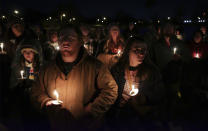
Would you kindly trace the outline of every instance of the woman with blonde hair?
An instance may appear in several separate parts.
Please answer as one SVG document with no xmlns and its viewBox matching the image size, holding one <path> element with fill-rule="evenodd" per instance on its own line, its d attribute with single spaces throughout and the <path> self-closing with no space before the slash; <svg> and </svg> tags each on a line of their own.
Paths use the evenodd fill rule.
<svg viewBox="0 0 208 131">
<path fill-rule="evenodd" d="M 97 58 L 102 62 L 108 66 L 109 68 L 117 62 L 119 57 L 120 57 L 123 51 L 125 43 L 124 40 L 121 35 L 120 32 L 119 26 L 115 24 L 111 24 L 113 25 L 110 25 L 108 38 L 107 38 L 106 42 L 104 42 L 100 48 L 99 53 L 100 51 L 100 53 Z"/>
</svg>

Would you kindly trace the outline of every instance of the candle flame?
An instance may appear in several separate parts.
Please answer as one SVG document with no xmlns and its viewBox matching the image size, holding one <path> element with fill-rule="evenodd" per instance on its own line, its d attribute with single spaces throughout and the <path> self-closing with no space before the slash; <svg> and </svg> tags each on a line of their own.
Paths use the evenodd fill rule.
<svg viewBox="0 0 208 131">
<path fill-rule="evenodd" d="M 174 53 L 175 54 L 176 54 L 177 48 L 176 47 L 173 49 Z"/>
<path fill-rule="evenodd" d="M 24 73 L 24 70 L 21 70 L 20 73 L 22 80 L 24 77 L 23 78 Z"/>
<path fill-rule="evenodd" d="M 57 91 L 55 89 L 54 91 L 54 96 L 55 94 L 57 101 L 59 99 L 59 95 Z"/>
<path fill-rule="evenodd" d="M 199 53 L 196 53 L 195 58 L 200 58 L 199 55 Z"/>
<path fill-rule="evenodd" d="M 133 96 L 137 95 L 139 91 L 139 89 L 134 87 L 136 86 L 134 85 L 132 85 L 132 90 L 130 91 L 130 95 Z"/>
<path fill-rule="evenodd" d="M 4 43 L 0 43 L 1 50 L 2 48 L 3 50 Z"/>
<path fill-rule="evenodd" d="M 122 50 L 118 49 L 117 56 L 121 56 L 121 51 Z"/>
<path fill-rule="evenodd" d="M 88 49 L 88 45 L 86 44 L 84 44 L 84 46 L 87 50 Z"/>
<path fill-rule="evenodd" d="M 58 46 L 57 45 L 56 50 L 60 50 L 60 47 Z"/>
</svg>

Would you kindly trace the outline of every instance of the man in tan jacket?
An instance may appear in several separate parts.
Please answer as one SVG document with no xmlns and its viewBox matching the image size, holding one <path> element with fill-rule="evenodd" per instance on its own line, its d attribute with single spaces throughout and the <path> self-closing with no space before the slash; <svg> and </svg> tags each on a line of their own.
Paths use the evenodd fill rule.
<svg viewBox="0 0 208 131">
<path fill-rule="evenodd" d="M 42 70 L 40 71 L 39 78 L 33 86 L 31 96 L 33 101 L 40 109 L 44 107 L 46 108 L 57 103 L 54 102 L 58 99 L 60 101 L 61 108 L 66 110 L 70 112 L 75 119 L 82 119 L 84 116 L 89 115 L 96 119 L 101 118 L 104 114 L 111 106 L 115 101 L 117 97 L 117 90 L 118 88 L 115 81 L 112 76 L 107 67 L 105 67 L 102 63 L 92 56 L 88 55 L 86 51 L 82 45 L 82 42 L 79 34 L 79 30 L 73 27 L 69 27 L 62 30 L 59 35 L 59 41 L 60 51 L 57 55 L 56 59 L 49 64 Z M 58 93 L 59 97 L 56 96 Z M 56 94 L 53 92 L 56 91 Z"/>
</svg>

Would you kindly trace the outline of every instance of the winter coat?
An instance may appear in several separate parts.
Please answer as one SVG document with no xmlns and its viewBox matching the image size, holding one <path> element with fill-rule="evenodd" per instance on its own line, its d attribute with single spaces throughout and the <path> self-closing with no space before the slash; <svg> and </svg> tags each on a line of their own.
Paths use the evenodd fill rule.
<svg viewBox="0 0 208 131">
<path fill-rule="evenodd" d="M 56 61 L 52 62 L 41 71 L 38 79 L 32 88 L 32 92 L 31 96 L 32 100 L 36 106 L 40 109 L 45 105 L 47 101 L 52 99 L 56 99 L 53 93 L 55 89 L 59 94 L 59 99 L 63 102 L 62 107 L 72 113 L 73 116 L 78 119 L 83 117 L 86 114 L 84 109 L 86 106 L 90 108 L 90 114 L 95 117 L 101 117 L 111 106 L 115 101 L 117 97 L 117 85 L 110 72 L 104 65 L 93 57 L 88 55 L 85 50 L 81 60 L 77 64 L 73 66 L 71 71 L 66 75 L 62 72 L 58 66 Z"/>
</svg>

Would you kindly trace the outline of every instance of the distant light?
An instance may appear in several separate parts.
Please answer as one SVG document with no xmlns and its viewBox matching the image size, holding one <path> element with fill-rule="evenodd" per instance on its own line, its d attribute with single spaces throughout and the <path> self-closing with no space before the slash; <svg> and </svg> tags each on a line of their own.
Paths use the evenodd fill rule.
<svg viewBox="0 0 208 131">
<path fill-rule="evenodd" d="M 172 17 L 168 17 L 168 20 L 172 19 L 170 18 Z"/>
<path fill-rule="evenodd" d="M 66 16 L 65 12 L 64 14 L 62 14 L 63 17 L 67 17 Z"/>
<path fill-rule="evenodd" d="M 103 20 L 106 20 L 106 17 L 103 17 Z"/>
<path fill-rule="evenodd" d="M 72 20 L 73 19 L 69 19 L 70 23 Z"/>
<path fill-rule="evenodd" d="M 98 23 L 100 20 L 101 19 L 97 19 Z"/>
<path fill-rule="evenodd" d="M 100 21 L 103 23 L 105 21 Z"/>
<path fill-rule="evenodd" d="M 184 20 L 184 23 L 192 23 L 192 20 Z"/>
<path fill-rule="evenodd" d="M 50 21 L 52 18 L 53 17 L 49 17 Z"/>
<path fill-rule="evenodd" d="M 138 23 L 135 22 L 134 24 L 136 25 Z"/>
<path fill-rule="evenodd" d="M 48 21 L 50 19 L 45 19 Z"/>
<path fill-rule="evenodd" d="M 15 15 L 16 14 L 19 14 L 19 11 L 18 10 L 14 10 Z"/>
<path fill-rule="evenodd" d="M 156 21 L 159 23 L 160 23 L 160 20 Z"/>
<path fill-rule="evenodd" d="M 200 20 L 202 18 L 198 17 L 196 17 Z"/>
<path fill-rule="evenodd" d="M 7 17 L 3 16 L 1 17 L 4 19 Z"/>
<path fill-rule="evenodd" d="M 71 19 L 75 21 L 76 19 L 77 18 L 73 18 Z"/>
<path fill-rule="evenodd" d="M 23 18 L 20 19 L 23 20 Z"/>
</svg>

